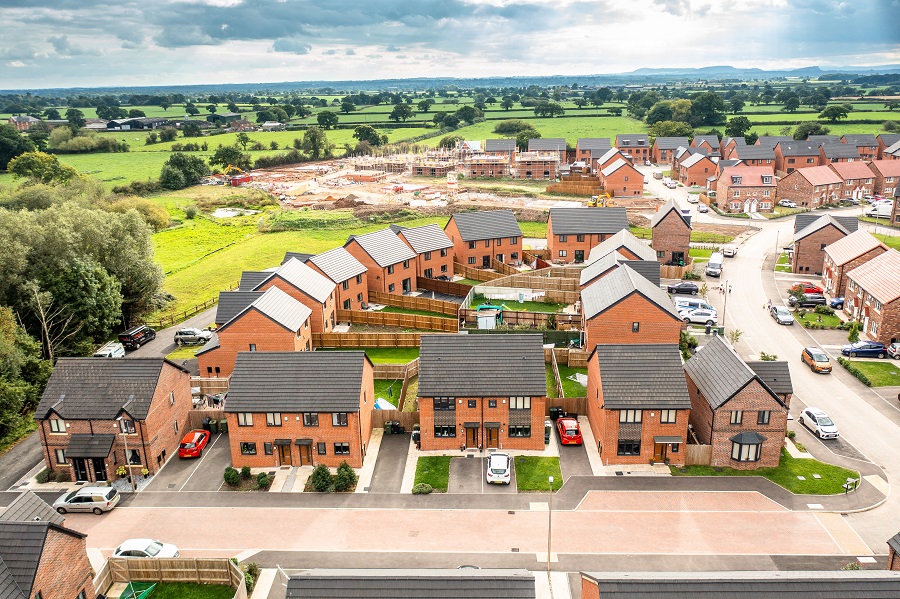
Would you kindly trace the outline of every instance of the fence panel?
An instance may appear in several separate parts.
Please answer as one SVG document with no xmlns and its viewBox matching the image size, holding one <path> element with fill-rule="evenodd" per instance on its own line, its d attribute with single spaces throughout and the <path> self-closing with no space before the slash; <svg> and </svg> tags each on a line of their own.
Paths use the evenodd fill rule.
<svg viewBox="0 0 900 599">
<path fill-rule="evenodd" d="M 712 454 L 712 445 L 706 445 L 686 444 L 685 447 L 686 452 L 685 461 L 685 465 L 710 465 Z"/>
<path fill-rule="evenodd" d="M 581 315 L 559 313 L 528 312 L 507 310 L 501 310 L 501 319 L 502 323 L 510 326 L 525 325 L 535 328 L 564 331 L 581 329 Z M 462 308 L 459 314 L 460 320 L 468 324 L 476 324 L 478 311 L 474 309 Z"/>
<path fill-rule="evenodd" d="M 504 275 L 513 275 L 521 272 L 515 268 L 497 260 L 498 259 L 493 259 L 491 265 L 493 269 L 500 273 Z"/>
<path fill-rule="evenodd" d="M 228 391 L 230 379 L 226 378 L 202 377 L 191 377 L 191 387 L 199 387 L 201 394 L 216 394 Z"/>
<path fill-rule="evenodd" d="M 105 593 L 113 583 L 125 583 L 134 581 L 153 582 L 187 582 L 201 584 L 211 584 L 231 586 L 235 591 L 234 599 L 246 599 L 243 573 L 239 567 L 226 558 L 175 558 L 171 559 L 143 558 L 121 558 L 111 557 L 100 571 L 108 573 L 95 578 L 95 588 L 98 593 Z"/>
<path fill-rule="evenodd" d="M 460 296 L 465 297 L 473 287 L 471 285 L 455 282 L 421 277 L 417 277 L 417 288 L 428 290 L 449 295 Z"/>
<path fill-rule="evenodd" d="M 407 431 L 411 431 L 414 425 L 420 424 L 420 413 L 416 411 L 412 412 L 408 412 L 397 410 L 372 410 L 372 424 L 373 428 L 383 428 L 386 421 L 399 421 L 401 425 L 405 427 Z M 414 397 L 410 400 L 414 401 Z"/>
<path fill-rule="evenodd" d="M 557 397 L 561 398 L 565 398 L 563 387 L 558 368 L 558 365 L 556 357 L 556 352 L 552 351 L 550 353 L 552 369 L 553 370 L 555 385 L 556 385 Z"/>
<path fill-rule="evenodd" d="M 504 276 L 506 276 L 500 273 L 474 268 L 469 267 L 458 262 L 454 262 L 454 273 L 469 279 L 481 281 L 490 281 Z"/>
<path fill-rule="evenodd" d="M 413 296 L 405 296 L 374 291 L 369 291 L 370 302 L 409 309 L 434 312 L 451 316 L 455 318 L 458 312 L 459 307 L 458 303 Z"/>
<path fill-rule="evenodd" d="M 314 347 L 353 347 L 357 348 L 374 347 L 419 347 L 421 333 L 312 333 L 312 342 Z"/>
<path fill-rule="evenodd" d="M 587 398 L 583 397 L 570 397 L 566 398 L 547 398 L 546 411 L 546 416 L 549 416 L 549 407 L 561 406 L 567 414 L 580 415 L 586 414 Z"/>
<path fill-rule="evenodd" d="M 572 368 L 586 368 L 589 355 L 589 352 L 582 350 L 570 349 L 568 353 L 568 358 L 567 365 Z"/>
<path fill-rule="evenodd" d="M 458 332 L 458 322 L 456 318 L 447 318 L 413 314 L 392 313 L 379 311 L 367 311 L 338 309 L 335 314 L 338 321 L 372 325 L 377 326 L 408 328 L 447 332 Z"/>
<path fill-rule="evenodd" d="M 189 411 L 189 417 L 191 429 L 196 430 L 203 428 L 203 422 L 204 418 L 208 417 L 212 420 L 219 421 L 225 418 L 225 414 L 223 409 L 203 409 L 201 410 L 193 410 Z"/>
<path fill-rule="evenodd" d="M 660 277 L 670 279 L 681 279 L 686 272 L 692 271 L 693 267 L 693 262 L 692 258 L 688 258 L 688 262 L 684 266 L 670 265 L 660 265 Z"/>
</svg>

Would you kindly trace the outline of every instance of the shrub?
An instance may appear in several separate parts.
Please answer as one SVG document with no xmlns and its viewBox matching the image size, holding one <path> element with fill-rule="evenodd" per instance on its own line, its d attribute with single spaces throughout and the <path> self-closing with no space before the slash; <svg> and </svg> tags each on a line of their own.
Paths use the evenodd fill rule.
<svg viewBox="0 0 900 599">
<path fill-rule="evenodd" d="M 776 361 L 778 358 L 778 356 L 774 354 L 769 354 L 765 352 L 760 352 L 760 356 L 759 356 L 761 361 Z"/>
<path fill-rule="evenodd" d="M 346 461 L 342 461 L 337 470 L 337 473 L 334 479 L 334 486 L 337 491 L 345 491 L 349 490 L 355 486 L 358 480 L 358 476 Z"/>
<path fill-rule="evenodd" d="M 270 484 L 270 480 L 268 474 L 264 472 L 260 472 L 256 478 L 257 487 L 264 490 L 268 488 Z"/>
<path fill-rule="evenodd" d="M 52 479 L 56 482 L 71 482 L 71 474 L 69 470 L 61 470 L 55 473 Z"/>
<path fill-rule="evenodd" d="M 240 471 L 240 475 L 242 479 L 250 479 L 251 477 L 251 471 L 249 466 L 243 466 Z"/>
<path fill-rule="evenodd" d="M 793 441 L 794 440 L 796 436 L 796 432 L 793 430 L 788 430 L 786 435 L 789 439 Z"/>
<path fill-rule="evenodd" d="M 50 476 L 53 472 L 49 469 L 44 469 L 37 474 L 35 478 L 36 482 L 40 484 L 45 484 L 50 481 Z"/>
<path fill-rule="evenodd" d="M 433 488 L 430 484 L 424 483 L 419 483 L 414 486 L 412 490 L 412 494 L 429 494 L 433 492 Z"/>
<path fill-rule="evenodd" d="M 183 211 L 184 211 L 186 219 L 192 219 L 196 217 L 199 211 L 198 207 L 192 204 L 185 207 Z"/>
<path fill-rule="evenodd" d="M 871 387 L 872 383 L 865 373 L 858 369 L 852 362 L 852 361 L 842 357 L 838 357 L 838 362 L 845 368 L 855 377 L 865 385 Z"/>
<path fill-rule="evenodd" d="M 224 474 L 224 481 L 230 486 L 234 487 L 240 485 L 240 473 L 234 468 L 229 466 L 225 469 Z"/>
<path fill-rule="evenodd" d="M 687 271 L 689 272 L 685 272 L 682 278 L 684 280 L 700 280 L 701 276 L 698 274 L 691 271 Z"/>
<path fill-rule="evenodd" d="M 814 308 L 815 313 L 819 314 L 830 315 L 835 315 L 835 310 L 828 306 L 823 305 L 819 305 Z"/>
<path fill-rule="evenodd" d="M 803 444 L 798 442 L 795 442 L 795 447 L 796 447 L 798 451 L 805 453 L 807 452 L 807 450 Z"/>
<path fill-rule="evenodd" d="M 132 195 L 145 196 L 160 191 L 161 187 L 158 181 L 149 180 L 147 181 L 133 181 L 127 185 L 113 187 L 112 192 L 119 195 Z"/>
<path fill-rule="evenodd" d="M 314 469 L 309 479 L 310 484 L 316 492 L 326 492 L 332 485 L 332 476 L 328 468 L 323 464 L 319 464 Z"/>
<path fill-rule="evenodd" d="M 851 343 L 855 343 L 859 341 L 860 323 L 855 321 L 851 323 L 849 328 L 848 341 Z"/>
</svg>

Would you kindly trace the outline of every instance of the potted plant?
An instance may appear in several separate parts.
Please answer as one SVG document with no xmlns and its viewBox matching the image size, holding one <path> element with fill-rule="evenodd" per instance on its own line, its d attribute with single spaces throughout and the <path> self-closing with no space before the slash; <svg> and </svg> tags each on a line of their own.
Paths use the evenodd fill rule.
<svg viewBox="0 0 900 599">
<path fill-rule="evenodd" d="M 130 476 L 128 476 L 128 469 L 123 465 L 119 465 L 115 471 L 116 475 L 120 478 L 127 478 L 130 483 Z"/>
</svg>

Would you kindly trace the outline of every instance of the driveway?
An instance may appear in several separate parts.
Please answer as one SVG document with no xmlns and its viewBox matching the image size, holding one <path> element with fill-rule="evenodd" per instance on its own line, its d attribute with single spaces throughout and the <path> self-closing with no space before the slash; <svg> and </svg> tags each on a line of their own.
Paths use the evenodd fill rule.
<svg viewBox="0 0 900 599">
<path fill-rule="evenodd" d="M 164 357 L 173 351 L 177 348 L 173 340 L 175 332 L 179 329 L 193 327 L 203 329 L 213 324 L 217 308 L 213 307 L 169 328 L 157 331 L 157 335 L 155 339 L 136 350 L 128 352 L 128 356 L 139 357 Z M 198 351 L 202 346 L 197 346 Z"/>
<path fill-rule="evenodd" d="M 223 483 L 223 475 L 225 468 L 231 465 L 231 457 L 229 443 L 227 434 L 216 434 L 210 443 L 204 450 L 201 459 L 181 459 L 174 455 L 169 458 L 165 466 L 143 492 L 213 491 L 217 491 Z"/>
<path fill-rule="evenodd" d="M 494 493 L 516 493 L 516 477 L 514 465 L 510 485 L 487 484 L 485 480 L 485 473 L 487 465 L 487 458 L 474 454 L 468 454 L 465 458 L 452 459 L 450 465 L 450 474 L 448 486 L 448 493 L 467 493 L 471 494 Z"/>
<path fill-rule="evenodd" d="M 565 480 L 572 476 L 592 476 L 593 474 L 587 454 L 586 449 L 584 445 L 563 445 L 559 444 L 559 434 L 555 433 L 557 438 L 560 466 L 563 478 Z"/>
<path fill-rule="evenodd" d="M 410 443 L 410 433 L 401 435 L 383 435 L 369 488 L 369 493 L 400 493 Z"/>
</svg>

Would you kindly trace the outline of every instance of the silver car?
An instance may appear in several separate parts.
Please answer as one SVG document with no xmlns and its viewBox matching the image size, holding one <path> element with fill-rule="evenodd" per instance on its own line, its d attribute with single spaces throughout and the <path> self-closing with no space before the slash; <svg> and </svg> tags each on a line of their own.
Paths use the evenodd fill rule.
<svg viewBox="0 0 900 599">
<path fill-rule="evenodd" d="M 69 512 L 92 512 L 98 515 L 111 510 L 119 503 L 121 495 L 113 488 L 109 487 L 85 487 L 62 495 L 54 502 L 53 506 L 59 514 L 65 514 Z"/>
<path fill-rule="evenodd" d="M 195 328 L 185 328 L 177 331 L 174 336 L 174 341 L 177 345 L 192 344 L 204 344 L 210 340 L 212 336 L 212 332 Z"/>
<path fill-rule="evenodd" d="M 685 323 L 694 324 L 701 324 L 711 326 L 715 326 L 717 319 L 717 311 L 706 309 L 687 309 L 679 312 L 679 314 Z"/>
<path fill-rule="evenodd" d="M 773 318 L 778 324 L 787 325 L 794 325 L 794 319 L 790 311 L 785 306 L 772 306 L 770 309 L 770 313 Z"/>
</svg>

